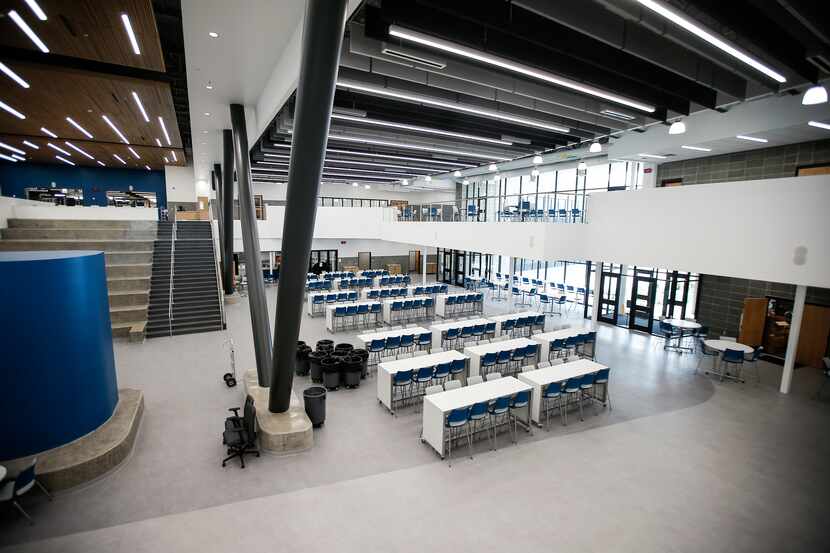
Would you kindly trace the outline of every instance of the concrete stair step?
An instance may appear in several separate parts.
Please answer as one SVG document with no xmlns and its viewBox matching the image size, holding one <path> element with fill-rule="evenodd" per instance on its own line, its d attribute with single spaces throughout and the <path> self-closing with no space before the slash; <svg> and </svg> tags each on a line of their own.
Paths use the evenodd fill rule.
<svg viewBox="0 0 830 553">
<path fill-rule="evenodd" d="M 115 307 L 110 307 L 110 317 L 112 323 L 138 322 L 147 320 L 147 309 L 148 305 L 146 304 Z"/>
<path fill-rule="evenodd" d="M 140 264 L 106 264 L 106 273 L 108 277 L 142 277 L 149 276 L 152 268 L 152 264 L 146 263 Z"/>
<path fill-rule="evenodd" d="M 7 251 L 34 250 L 97 250 L 107 252 L 133 252 L 146 251 L 152 249 L 152 242 L 139 240 L 45 240 L 19 239 L 0 240 L 0 250 Z"/>
<path fill-rule="evenodd" d="M 130 264 L 153 263 L 153 251 L 139 251 L 137 252 L 105 252 L 105 260 L 106 264 Z"/>
<path fill-rule="evenodd" d="M 108 294 L 110 307 L 120 307 L 144 305 L 149 305 L 149 293 L 145 291 L 128 291 L 126 292 L 111 292 Z"/>
<path fill-rule="evenodd" d="M 148 291 L 150 288 L 150 277 L 116 277 L 107 279 L 108 289 L 110 292 L 137 291 Z"/>
<path fill-rule="evenodd" d="M 156 240 L 156 230 L 113 229 L 107 228 L 36 228 L 18 227 L 2 229 L 0 233 L 4 239 L 32 239 L 89 240 Z"/>
<path fill-rule="evenodd" d="M 159 223 L 149 220 L 145 221 L 109 220 L 56 219 L 32 219 L 10 218 L 8 221 L 8 227 L 13 228 L 92 228 L 115 229 L 148 230 L 156 230 Z"/>
</svg>

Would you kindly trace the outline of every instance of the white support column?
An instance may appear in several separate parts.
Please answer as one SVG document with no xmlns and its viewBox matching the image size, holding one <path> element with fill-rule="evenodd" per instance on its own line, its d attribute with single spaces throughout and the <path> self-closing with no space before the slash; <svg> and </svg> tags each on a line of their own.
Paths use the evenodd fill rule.
<svg viewBox="0 0 830 553">
<path fill-rule="evenodd" d="M 426 285 L 427 265 L 427 258 L 426 249 L 424 248 L 425 249 L 421 251 L 422 263 L 422 285 Z"/>
<path fill-rule="evenodd" d="M 591 319 L 594 326 L 597 324 L 598 320 L 600 302 L 599 300 L 602 265 L 602 261 L 594 261 L 593 264 L 595 267 L 595 276 L 593 290 L 594 290 L 594 294 Z"/>
<path fill-rule="evenodd" d="M 273 252 L 268 251 L 269 259 L 269 272 L 273 273 L 274 265 L 273 267 L 274 257 Z"/>
<path fill-rule="evenodd" d="M 804 285 L 797 285 L 795 296 L 784 364 L 780 386 L 780 392 L 785 394 L 789 393 L 791 385 L 797 352 L 802 320 L 806 298 L 806 293 L 807 287 Z"/>
<path fill-rule="evenodd" d="M 626 302 L 627 296 L 626 294 L 627 278 L 626 274 L 627 270 L 627 266 L 623 264 L 620 267 L 620 275 L 619 279 L 620 285 L 620 292 L 617 298 L 617 312 L 618 316 L 621 314 L 628 314 L 628 311 L 626 307 Z"/>
</svg>

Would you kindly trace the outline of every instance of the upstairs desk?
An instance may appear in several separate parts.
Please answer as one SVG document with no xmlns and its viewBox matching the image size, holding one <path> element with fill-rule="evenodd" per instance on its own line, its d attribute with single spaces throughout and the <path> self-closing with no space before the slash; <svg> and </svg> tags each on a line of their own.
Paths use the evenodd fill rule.
<svg viewBox="0 0 830 553">
<path fill-rule="evenodd" d="M 530 345 L 537 345 L 537 342 L 527 338 L 519 338 L 515 339 L 467 347 L 463 350 L 470 358 L 470 376 L 480 375 L 480 363 L 485 354 L 490 353 L 497 353 L 501 351 L 512 350 Z"/>
<path fill-rule="evenodd" d="M 423 439 L 444 458 L 444 444 L 445 416 L 454 409 L 469 407 L 477 403 L 492 401 L 501 397 L 509 397 L 523 391 L 530 391 L 531 402 L 535 396 L 532 386 L 511 377 L 505 377 L 434 394 L 424 397 L 423 414 Z M 531 433 L 530 420 L 530 412 L 528 408 L 525 420 L 527 431 Z"/>
<path fill-rule="evenodd" d="M 411 370 L 417 371 L 419 368 L 434 366 L 440 364 L 462 359 L 467 361 L 468 357 L 455 350 L 451 350 L 427 355 L 385 362 L 379 364 L 377 374 L 377 396 L 379 401 L 392 412 L 392 387 L 393 375 L 400 371 Z"/>
<path fill-rule="evenodd" d="M 550 383 L 563 382 L 571 378 L 596 372 L 609 367 L 586 359 L 581 359 L 576 361 L 518 374 L 519 380 L 533 387 L 533 392 L 531 402 L 531 419 L 538 424 L 540 424 L 542 409 L 542 395 L 545 389 Z"/>
</svg>

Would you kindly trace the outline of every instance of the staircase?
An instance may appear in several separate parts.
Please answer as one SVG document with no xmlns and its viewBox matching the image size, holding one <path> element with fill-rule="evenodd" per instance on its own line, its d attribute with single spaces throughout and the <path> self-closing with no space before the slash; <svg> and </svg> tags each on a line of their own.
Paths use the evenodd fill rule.
<svg viewBox="0 0 830 553">
<path fill-rule="evenodd" d="M 219 331 L 223 328 L 221 304 L 217 278 L 211 224 L 207 221 L 182 221 L 174 223 L 159 223 L 158 238 L 155 243 L 148 315 L 149 319 L 146 329 L 147 338 L 201 332 Z"/>
<path fill-rule="evenodd" d="M 57 250 L 97 250 L 104 251 L 112 330 L 113 336 L 129 336 L 132 329 L 140 340 L 146 322 L 153 257 L 153 242 L 156 238 L 156 222 L 150 221 L 27 219 L 13 219 L 8 219 L 8 228 L 1 230 L 0 250 L 8 251 Z"/>
</svg>

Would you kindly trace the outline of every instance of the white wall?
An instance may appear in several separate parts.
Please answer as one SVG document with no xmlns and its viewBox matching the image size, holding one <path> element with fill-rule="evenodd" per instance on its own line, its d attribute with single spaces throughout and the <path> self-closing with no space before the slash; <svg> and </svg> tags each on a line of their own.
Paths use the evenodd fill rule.
<svg viewBox="0 0 830 553">
<path fill-rule="evenodd" d="M 153 208 L 107 207 L 94 206 L 84 207 L 73 207 L 49 205 L 48 203 L 5 197 L 0 197 L 0 228 L 6 228 L 8 218 L 41 219 L 96 220 L 140 220 L 157 221 L 159 212 Z"/>
<path fill-rule="evenodd" d="M 167 200 L 169 202 L 195 202 L 197 197 L 196 184 L 192 165 L 184 167 L 165 165 L 165 177 Z"/>
</svg>

